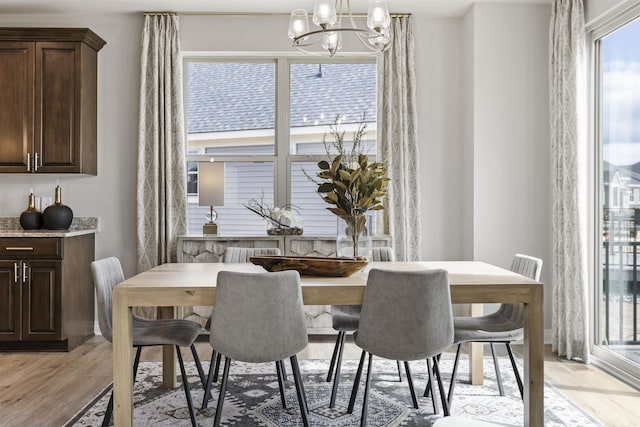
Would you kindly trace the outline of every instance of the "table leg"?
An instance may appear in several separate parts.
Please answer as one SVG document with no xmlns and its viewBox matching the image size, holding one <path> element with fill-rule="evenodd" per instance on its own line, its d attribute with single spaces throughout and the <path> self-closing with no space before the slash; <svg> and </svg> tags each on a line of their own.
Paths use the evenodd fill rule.
<svg viewBox="0 0 640 427">
<path fill-rule="evenodd" d="M 132 370 L 133 352 L 132 315 L 130 307 L 127 304 L 126 297 L 121 289 L 115 288 L 113 294 L 113 380 L 114 408 L 113 415 L 114 425 L 129 427 L 132 425 L 133 413 L 133 374 Z"/>
<path fill-rule="evenodd" d="M 484 344 L 480 343 L 472 342 L 468 343 L 469 359 L 469 380 L 472 385 L 483 385 L 483 354 Z M 484 304 L 469 304 L 469 316 L 476 317 L 484 314 Z"/>
<path fill-rule="evenodd" d="M 163 388 L 170 389 L 175 388 L 177 384 L 176 375 L 176 365 L 175 360 L 176 354 L 174 345 L 165 345 L 162 350 L 163 362 Z M 174 307 L 161 307 L 160 313 L 160 317 L 166 319 L 170 319 L 174 318 Z"/>
<path fill-rule="evenodd" d="M 525 304 L 526 320 L 524 332 L 524 425 L 533 427 L 544 426 L 544 342 L 543 288 L 541 284 L 532 289 L 530 294 L 531 298 L 529 303 Z"/>
</svg>

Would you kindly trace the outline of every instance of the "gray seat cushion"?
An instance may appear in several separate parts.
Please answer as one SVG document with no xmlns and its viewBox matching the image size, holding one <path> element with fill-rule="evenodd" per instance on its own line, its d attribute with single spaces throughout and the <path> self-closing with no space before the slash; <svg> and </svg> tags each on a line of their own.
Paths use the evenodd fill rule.
<svg viewBox="0 0 640 427">
<path fill-rule="evenodd" d="M 197 337 L 201 327 L 199 323 L 187 320 L 179 319 L 162 319 L 152 320 L 136 317 L 133 322 L 133 346 L 139 346 L 162 345 L 177 345 L 187 347 L 191 345 Z"/>
<path fill-rule="evenodd" d="M 477 317 L 454 317 L 454 327 L 455 333 L 454 338 L 454 342 L 461 343 L 459 342 L 475 341 L 480 342 L 485 341 L 489 342 L 494 341 L 514 341 L 523 338 L 523 329 L 518 325 L 509 319 L 502 316 L 498 313 L 493 313 L 489 315 Z"/>
</svg>

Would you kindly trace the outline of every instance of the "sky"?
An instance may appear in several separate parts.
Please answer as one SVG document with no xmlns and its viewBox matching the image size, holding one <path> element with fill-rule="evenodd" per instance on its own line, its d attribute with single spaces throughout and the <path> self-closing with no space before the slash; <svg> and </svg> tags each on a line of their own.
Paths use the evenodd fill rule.
<svg viewBox="0 0 640 427">
<path fill-rule="evenodd" d="M 604 151 L 605 160 L 618 165 L 628 165 L 640 161 L 640 17 L 602 38 L 603 100 L 603 139 L 605 144 Z"/>
</svg>

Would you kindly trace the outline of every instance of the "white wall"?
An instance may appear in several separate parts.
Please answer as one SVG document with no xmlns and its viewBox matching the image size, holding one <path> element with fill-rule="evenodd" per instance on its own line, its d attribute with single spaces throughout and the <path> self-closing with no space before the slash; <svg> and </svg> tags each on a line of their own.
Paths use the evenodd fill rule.
<svg viewBox="0 0 640 427">
<path fill-rule="evenodd" d="M 551 326 L 551 220 L 550 148 L 548 96 L 548 29 L 550 10 L 548 4 L 514 5 L 478 3 L 473 8 L 467 25 L 473 25 L 473 48 L 468 62 L 473 70 L 473 124 L 465 123 L 473 133 L 473 258 L 509 268 L 513 254 L 519 252 L 536 256 L 544 259 L 542 281 L 548 284 L 545 294 L 547 327 Z"/>
<path fill-rule="evenodd" d="M 96 257 L 119 256 L 127 275 L 135 274 L 136 256 L 135 209 L 138 107 L 139 99 L 139 59 L 142 19 L 141 15 L 100 15 L 35 14 L 31 15 L 0 15 L 0 26 L 88 27 L 108 42 L 98 55 L 98 176 L 38 175 L 34 174 L 0 175 L 0 216 L 17 216 L 26 208 L 29 188 L 33 188 L 36 195 L 53 197 L 56 180 L 60 181 L 63 192 L 63 203 L 71 207 L 75 216 L 96 216 L 100 218 L 100 232 L 96 236 Z"/>
</svg>

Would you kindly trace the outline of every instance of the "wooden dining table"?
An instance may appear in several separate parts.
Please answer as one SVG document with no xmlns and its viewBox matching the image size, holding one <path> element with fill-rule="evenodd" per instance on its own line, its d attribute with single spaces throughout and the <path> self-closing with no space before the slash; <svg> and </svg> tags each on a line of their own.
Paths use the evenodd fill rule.
<svg viewBox="0 0 640 427">
<path fill-rule="evenodd" d="M 486 303 L 523 303 L 525 308 L 524 350 L 524 426 L 544 426 L 543 313 L 543 284 L 504 269 L 483 262 L 473 261 L 425 261 L 421 262 L 397 262 L 371 263 L 363 270 L 348 277 L 323 277 L 301 276 L 301 283 L 304 305 L 325 305 L 362 304 L 368 272 L 372 268 L 399 270 L 445 269 L 449 273 L 452 303 L 471 304 L 476 307 Z M 151 306 L 162 307 L 162 317 L 173 317 L 175 306 L 199 306 L 214 305 L 217 273 L 222 270 L 248 272 L 264 272 L 263 268 L 250 264 L 204 263 L 171 263 L 161 265 L 127 279 L 113 289 L 113 360 L 114 426 L 131 426 L 133 418 L 133 383 L 132 306 Z M 165 387 L 175 387 L 175 350 L 171 345 L 163 348 L 163 383 Z M 474 347 L 471 356 L 471 367 L 477 376 L 482 376 L 482 347 Z"/>
</svg>

